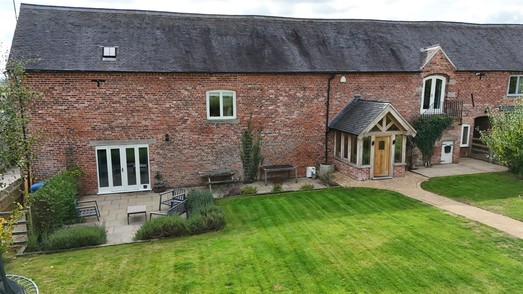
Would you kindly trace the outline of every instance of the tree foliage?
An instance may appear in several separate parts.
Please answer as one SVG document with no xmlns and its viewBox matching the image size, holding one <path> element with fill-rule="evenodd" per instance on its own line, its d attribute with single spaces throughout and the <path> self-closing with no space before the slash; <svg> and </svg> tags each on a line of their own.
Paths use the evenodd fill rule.
<svg viewBox="0 0 523 294">
<path fill-rule="evenodd" d="M 493 152 L 494 159 L 508 166 L 511 171 L 523 178 L 523 98 L 518 98 L 514 106 L 504 106 L 497 110 L 489 111 L 489 116 L 491 127 L 490 129 L 481 133 L 481 138 Z"/>
<path fill-rule="evenodd" d="M 436 142 L 442 135 L 445 130 L 452 125 L 452 119 L 445 115 L 432 115 L 434 116 L 424 117 L 418 116 L 413 122 L 413 126 L 417 132 L 416 136 L 412 138 L 412 142 L 414 146 L 418 148 L 422 154 L 422 159 L 425 166 L 430 167 L 431 165 L 431 159 L 434 153 L 434 146 Z"/>
<path fill-rule="evenodd" d="M 0 84 L 0 174 L 4 174 L 9 169 L 15 166 L 19 166 L 22 177 L 26 176 L 29 168 L 34 159 L 32 148 L 36 140 L 35 134 L 29 134 L 27 126 L 31 116 L 27 111 L 30 102 L 41 96 L 40 93 L 33 91 L 27 87 L 24 81 L 26 76 L 24 62 L 11 62 L 8 66 L 8 78 Z"/>
<path fill-rule="evenodd" d="M 262 129 L 253 130 L 251 124 L 251 119 L 248 120 L 247 127 L 242 131 L 241 142 L 241 146 L 240 155 L 243 167 L 244 173 L 244 182 L 253 182 L 257 177 L 258 170 L 259 166 L 263 159 L 261 152 L 261 142 L 262 144 L 261 133 Z"/>
</svg>

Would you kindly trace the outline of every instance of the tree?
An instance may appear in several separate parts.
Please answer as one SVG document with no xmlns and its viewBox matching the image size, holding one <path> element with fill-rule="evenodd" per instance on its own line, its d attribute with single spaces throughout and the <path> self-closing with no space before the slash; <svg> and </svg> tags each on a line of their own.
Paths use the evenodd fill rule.
<svg viewBox="0 0 523 294">
<path fill-rule="evenodd" d="M 31 149 L 36 141 L 36 134 L 30 134 L 28 130 L 28 124 L 30 116 L 27 110 L 30 103 L 42 95 L 28 88 L 24 82 L 26 75 L 24 62 L 15 62 L 8 63 L 8 78 L 0 86 L 0 174 L 4 174 L 9 169 L 15 166 L 19 167 L 22 179 L 27 182 L 26 190 L 27 192 L 30 178 L 29 174 L 31 165 L 34 160 L 34 154 Z"/>
<path fill-rule="evenodd" d="M 489 130 L 481 132 L 481 138 L 491 150 L 495 160 L 503 164 L 507 165 L 512 172 L 517 174 L 523 178 L 523 98 L 518 98 L 513 106 L 504 105 L 498 109 L 489 111 L 489 117 L 491 126 Z"/>
<path fill-rule="evenodd" d="M 436 142 L 442 135 L 445 130 L 452 125 L 452 119 L 445 115 L 432 115 L 434 116 L 424 117 L 418 116 L 413 122 L 413 126 L 417 132 L 416 136 L 411 139 L 411 142 L 419 149 L 422 154 L 422 159 L 425 166 L 430 167 L 431 165 L 431 159 L 434 153 L 434 146 Z"/>
<path fill-rule="evenodd" d="M 240 155 L 243 167 L 244 173 L 244 182 L 253 182 L 257 177 L 258 170 L 259 166 L 263 159 L 261 155 L 261 133 L 262 129 L 253 130 L 251 126 L 251 119 L 248 120 L 247 127 L 242 131 L 241 144 L 241 148 Z"/>
</svg>

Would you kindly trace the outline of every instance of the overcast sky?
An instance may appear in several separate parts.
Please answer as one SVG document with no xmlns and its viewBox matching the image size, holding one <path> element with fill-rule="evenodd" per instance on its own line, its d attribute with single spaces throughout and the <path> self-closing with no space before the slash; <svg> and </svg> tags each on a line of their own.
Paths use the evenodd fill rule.
<svg viewBox="0 0 523 294">
<path fill-rule="evenodd" d="M 17 13 L 19 9 L 20 2 L 47 5 L 87 7 L 114 8 L 148 10 L 197 13 L 228 14 L 267 15 L 307 18 L 377 19 L 396 20 L 427 20 L 450 21 L 481 23 L 523 23 L 523 0 L 505 0 L 501 1 L 485 0 L 315 0 L 266 0 L 262 1 L 254 0 L 224 0 L 220 1 L 200 0 L 178 0 L 174 1 L 158 0 L 29 0 L 22 1 L 15 0 Z M 3 68 L 4 55 L 7 54 L 15 28 L 15 14 L 12 0 L 0 0 L 0 50 L 2 57 L 0 63 L 0 69 Z"/>
</svg>

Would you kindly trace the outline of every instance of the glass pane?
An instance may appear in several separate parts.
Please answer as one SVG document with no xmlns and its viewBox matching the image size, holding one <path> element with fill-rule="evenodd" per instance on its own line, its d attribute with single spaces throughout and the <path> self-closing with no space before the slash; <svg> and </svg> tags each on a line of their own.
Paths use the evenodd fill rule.
<svg viewBox="0 0 523 294">
<path fill-rule="evenodd" d="M 423 98 L 422 105 L 422 109 L 429 109 L 430 105 L 430 99 L 432 84 L 432 79 L 429 79 L 425 81 Z"/>
<path fill-rule="evenodd" d="M 371 142 L 371 137 L 365 137 L 363 140 L 363 148 L 362 161 L 362 165 L 368 165 L 370 164 Z"/>
<path fill-rule="evenodd" d="M 508 94 L 516 94 L 517 90 L 518 77 L 510 77 L 509 87 Z M 522 88 L 521 86 L 520 89 Z"/>
<path fill-rule="evenodd" d="M 436 84 L 434 98 L 434 109 L 440 109 L 442 97 L 443 93 L 442 92 L 443 80 L 439 79 L 436 79 Z"/>
<path fill-rule="evenodd" d="M 463 126 L 462 131 L 462 135 L 461 144 L 463 145 L 467 145 L 468 147 L 469 135 L 469 126 Z"/>
<path fill-rule="evenodd" d="M 98 175 L 99 179 L 98 179 L 100 188 L 101 187 L 109 187 L 109 177 L 108 173 L 107 156 L 107 151 L 105 150 L 97 150 L 98 166 Z"/>
<path fill-rule="evenodd" d="M 378 145 L 378 149 L 381 150 L 385 150 L 385 141 L 379 141 Z"/>
<path fill-rule="evenodd" d="M 335 156 L 341 157 L 341 132 L 337 131 L 336 130 L 335 137 L 336 135 L 335 139 L 336 143 L 335 150 Z"/>
<path fill-rule="evenodd" d="M 520 94 L 522 94 L 523 92 L 523 80 L 520 75 L 518 78 L 517 76 L 518 84 L 517 93 Z"/>
<path fill-rule="evenodd" d="M 220 97 L 218 93 L 211 93 L 209 97 L 209 111 L 210 117 L 220 117 Z"/>
<path fill-rule="evenodd" d="M 139 148 L 139 154 L 140 174 L 140 184 L 149 184 L 149 177 L 148 148 L 146 147 L 141 147 L 143 148 Z"/>
<path fill-rule="evenodd" d="M 232 93 L 230 93 L 226 92 L 228 93 L 223 93 L 223 116 L 227 117 L 231 117 L 234 116 L 233 105 L 233 97 Z"/>
<path fill-rule="evenodd" d="M 350 162 L 356 164 L 357 156 L 357 137 L 353 135 L 351 135 L 351 153 Z"/>
<path fill-rule="evenodd" d="M 370 131 L 371 132 L 381 132 L 381 127 L 380 129 L 379 125 L 375 125 Z"/>
<path fill-rule="evenodd" d="M 126 148 L 126 155 L 127 175 L 128 185 L 136 185 L 137 183 L 136 170 L 135 149 L 136 148 Z"/>
<path fill-rule="evenodd" d="M 395 143 L 394 148 L 395 146 L 394 161 L 396 163 L 401 163 L 402 161 L 403 143 L 403 138 L 405 138 L 401 135 L 397 135 L 395 141 Z"/>
<path fill-rule="evenodd" d="M 349 136 L 348 134 L 344 134 L 343 137 L 343 142 L 344 150 L 343 157 L 344 159 L 348 159 L 349 149 Z"/>
<path fill-rule="evenodd" d="M 112 171 L 113 187 L 120 186 L 122 186 L 122 174 L 121 170 L 122 170 L 120 155 L 120 150 L 118 149 L 111 149 L 111 161 Z"/>
</svg>

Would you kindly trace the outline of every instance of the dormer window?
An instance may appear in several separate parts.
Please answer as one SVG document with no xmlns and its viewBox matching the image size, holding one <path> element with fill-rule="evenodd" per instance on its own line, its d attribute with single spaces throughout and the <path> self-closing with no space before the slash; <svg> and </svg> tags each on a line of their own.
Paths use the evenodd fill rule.
<svg viewBox="0 0 523 294">
<path fill-rule="evenodd" d="M 117 47 L 113 46 L 104 46 L 103 48 L 102 55 L 103 59 L 115 59 L 117 55 Z"/>
</svg>

